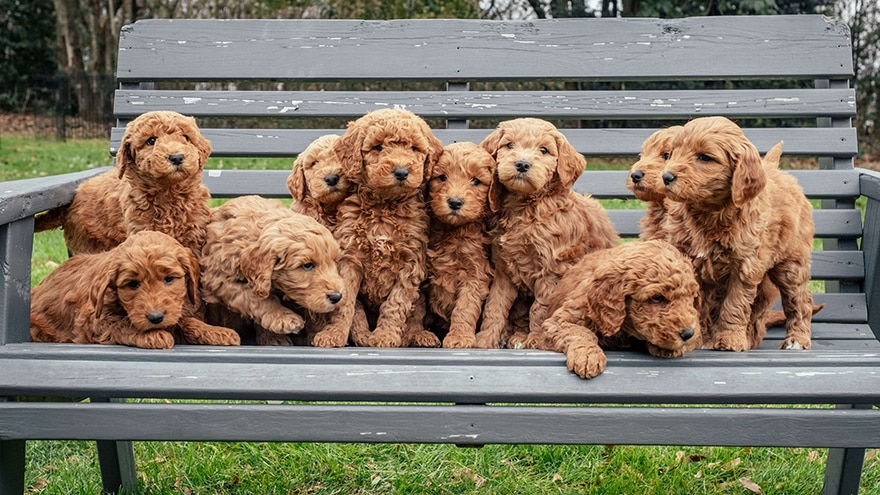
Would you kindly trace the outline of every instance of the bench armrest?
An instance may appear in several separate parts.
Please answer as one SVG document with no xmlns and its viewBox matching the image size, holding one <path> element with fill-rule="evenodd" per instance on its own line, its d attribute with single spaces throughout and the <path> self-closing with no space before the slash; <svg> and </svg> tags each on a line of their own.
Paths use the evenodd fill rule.
<svg viewBox="0 0 880 495">
<path fill-rule="evenodd" d="M 0 224 L 8 224 L 34 215 L 43 211 L 70 203 L 77 187 L 82 181 L 106 171 L 110 167 L 102 167 L 97 169 L 45 177 L 4 182 L 0 183 Z"/>
<path fill-rule="evenodd" d="M 877 279 L 880 274 L 880 172 L 863 169 L 859 169 L 860 175 L 860 189 L 861 195 L 867 198 L 863 228 L 863 234 L 861 248 L 864 253 L 866 274 L 865 283 L 865 289 L 868 306 L 868 320 L 871 327 L 877 333 L 880 328 L 880 286 Z"/>
</svg>

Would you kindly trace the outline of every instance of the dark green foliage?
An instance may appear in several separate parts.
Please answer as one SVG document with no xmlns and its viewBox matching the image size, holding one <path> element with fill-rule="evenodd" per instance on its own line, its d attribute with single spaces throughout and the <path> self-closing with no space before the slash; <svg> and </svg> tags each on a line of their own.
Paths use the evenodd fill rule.
<svg viewBox="0 0 880 495">
<path fill-rule="evenodd" d="M 55 18 L 52 0 L 0 0 L 0 80 L 0 110 L 21 112 L 31 110 L 45 100 L 46 94 L 49 90 L 40 84 L 40 76 L 56 73 L 56 67 L 54 47 L 55 41 Z"/>
</svg>

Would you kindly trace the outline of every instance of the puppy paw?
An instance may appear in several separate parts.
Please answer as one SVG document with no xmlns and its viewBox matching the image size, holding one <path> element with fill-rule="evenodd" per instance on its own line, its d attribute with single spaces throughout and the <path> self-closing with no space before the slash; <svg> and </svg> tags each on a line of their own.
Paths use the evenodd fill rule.
<svg viewBox="0 0 880 495">
<path fill-rule="evenodd" d="M 454 332 L 450 331 L 442 341 L 442 346 L 445 348 L 470 348 L 475 346 L 476 339 L 474 334 L 467 332 Z"/>
<path fill-rule="evenodd" d="M 807 339 L 806 340 L 793 337 L 788 337 L 783 340 L 780 346 L 780 349 L 787 350 L 807 350 L 811 348 L 811 340 Z"/>
<path fill-rule="evenodd" d="M 403 346 L 403 339 L 399 332 L 389 328 L 383 327 L 378 327 L 370 337 L 368 343 L 370 347 L 382 347 L 395 348 Z"/>
<path fill-rule="evenodd" d="M 332 328 L 325 328 L 317 333 L 316 333 L 312 341 L 312 345 L 316 347 L 328 348 L 339 347 L 343 347 L 346 343 L 348 337 L 344 331 Z"/>
<path fill-rule="evenodd" d="M 413 347 L 433 348 L 440 347 L 441 343 L 438 337 L 434 333 L 427 330 L 422 329 L 413 332 L 409 334 L 407 340 L 408 340 L 407 345 Z"/>
<path fill-rule="evenodd" d="M 257 328 L 255 338 L 257 344 L 263 346 L 293 346 L 290 336 L 267 331 L 261 328 Z"/>
<path fill-rule="evenodd" d="M 290 311 L 279 311 L 275 313 L 264 315 L 259 322 L 260 326 L 272 332 L 280 334 L 294 334 L 298 333 L 304 328 L 305 322 L 302 317 L 297 314 Z"/>
<path fill-rule="evenodd" d="M 715 339 L 712 347 L 714 350 L 725 351 L 731 351 L 740 352 L 748 350 L 750 347 L 748 338 L 745 333 L 736 333 L 731 332 L 717 335 Z"/>
<path fill-rule="evenodd" d="M 171 349 L 174 345 L 175 341 L 173 336 L 170 332 L 163 330 L 156 330 L 136 335 L 131 344 L 137 347 L 147 349 Z"/>
<path fill-rule="evenodd" d="M 217 326 L 211 326 L 211 331 L 207 333 L 205 340 L 201 343 L 209 345 L 226 346 L 236 346 L 240 345 L 240 337 L 238 333 L 230 329 Z"/>
<path fill-rule="evenodd" d="M 506 347 L 510 349 L 519 349 L 528 348 L 529 337 L 529 333 L 520 331 L 517 331 L 509 338 Z"/>
<path fill-rule="evenodd" d="M 598 347 L 575 347 L 569 349 L 566 353 L 566 360 L 567 368 L 577 374 L 582 378 L 592 378 L 602 373 L 606 367 L 607 359 L 603 351 Z"/>
<path fill-rule="evenodd" d="M 473 347 L 478 348 L 489 349 L 493 349 L 500 348 L 501 344 L 498 339 L 491 336 L 484 332 L 481 332 L 476 334 L 474 343 Z"/>
</svg>

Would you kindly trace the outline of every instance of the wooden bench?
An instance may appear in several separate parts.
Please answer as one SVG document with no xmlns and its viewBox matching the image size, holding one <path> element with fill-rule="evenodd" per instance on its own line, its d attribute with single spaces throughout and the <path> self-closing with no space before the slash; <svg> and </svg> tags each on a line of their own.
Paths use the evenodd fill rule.
<svg viewBox="0 0 880 495">
<path fill-rule="evenodd" d="M 762 153 L 783 139 L 786 155 L 817 159 L 818 169 L 792 171 L 816 205 L 815 219 L 820 245 L 813 254 L 813 278 L 825 284 L 814 297 L 827 306 L 814 318 L 812 351 L 778 351 L 782 329 L 771 329 L 763 348 L 739 354 L 699 350 L 680 359 L 664 360 L 637 353 L 610 352 L 606 373 L 586 381 L 567 371 L 563 355 L 545 351 L 270 347 L 220 348 L 181 345 L 167 351 L 146 351 L 129 347 L 30 343 L 28 309 L 34 214 L 71 201 L 76 185 L 99 170 L 0 184 L 0 488 L 2 494 L 23 493 L 26 440 L 84 439 L 97 441 L 104 488 L 109 491 L 137 487 L 131 441 L 425 442 L 470 445 L 501 443 L 765 446 L 829 448 L 824 494 L 857 493 L 866 449 L 880 445 L 880 358 L 880 273 L 880 173 L 852 168 L 858 140 L 850 122 L 855 113 L 850 35 L 846 25 L 821 16 L 799 16 L 511 21 L 457 20 L 344 21 L 340 20 L 149 20 L 122 28 L 115 109 L 120 124 L 111 132 L 111 152 L 118 146 L 126 121 L 147 110 L 172 109 L 197 117 L 217 156 L 293 157 L 318 135 L 343 132 L 344 123 L 375 109 L 400 105 L 428 119 L 442 141 L 481 141 L 497 121 L 529 115 L 556 121 L 576 148 L 588 157 L 622 155 L 633 163 L 644 139 L 656 128 L 704 115 L 725 115 L 740 122 Z M 203 178 L 216 198 L 252 194 L 285 198 L 287 170 L 207 170 Z M 631 199 L 624 170 L 586 171 L 574 187 L 603 199 Z M 623 237 L 637 237 L 641 209 L 612 209 L 610 215 Z M 90 397 L 88 402 L 19 402 L 17 396 Z M 856 204 L 866 204 L 864 222 Z M 136 401 L 157 398 L 187 401 Z"/>
</svg>

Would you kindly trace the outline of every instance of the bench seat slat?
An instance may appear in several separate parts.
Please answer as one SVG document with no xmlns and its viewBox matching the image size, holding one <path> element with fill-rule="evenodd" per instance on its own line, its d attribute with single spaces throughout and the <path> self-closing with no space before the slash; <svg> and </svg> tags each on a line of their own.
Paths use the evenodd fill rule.
<svg viewBox="0 0 880 495">
<path fill-rule="evenodd" d="M 874 427 L 880 414 L 877 410 L 836 409 L 718 408 L 648 408 L 578 407 L 400 406 L 349 406 L 343 409 L 325 405 L 237 405 L 234 409 L 219 404 L 179 404 L 23 403 L 6 406 L 0 420 L 0 438 L 25 439 L 113 440 L 119 438 L 148 441 L 238 441 L 331 442 L 418 442 L 475 445 L 505 443 L 767 446 L 800 447 L 877 447 L 880 443 L 880 429 Z M 740 433 L 736 437 L 725 432 L 730 428 Z M 526 439 L 521 435 L 524 430 L 531 433 Z M 716 428 L 723 422 L 725 429 Z"/>
<path fill-rule="evenodd" d="M 143 20 L 122 28 L 117 76 L 120 81 L 259 79 L 284 80 L 380 79 L 448 80 L 453 76 L 464 80 L 573 79 L 715 79 L 850 77 L 853 72 L 849 34 L 836 29 L 820 16 L 729 16 L 676 19 L 578 19 L 511 21 L 489 24 L 479 20 L 448 19 L 373 21 L 343 20 Z M 589 33 L 592 44 L 583 43 L 584 33 Z"/>
<path fill-rule="evenodd" d="M 764 403 L 768 404 L 849 403 L 880 403 L 880 371 L 875 367 L 877 352 L 795 351 L 754 351 L 727 359 L 726 353 L 698 350 L 674 361 L 631 352 L 608 352 L 608 367 L 601 376 L 587 382 L 566 370 L 564 355 L 545 351 L 522 351 L 514 364 L 470 362 L 465 360 L 433 364 L 425 356 L 449 352 L 437 349 L 421 353 L 412 363 L 383 361 L 383 350 L 370 350 L 377 358 L 329 361 L 263 360 L 236 362 L 218 352 L 197 366 L 186 360 L 155 361 L 144 369 L 138 362 L 103 359 L 81 360 L 70 359 L 60 360 L 0 356 L 0 367 L 7 371 L 0 379 L 0 395 L 82 396 L 105 397 L 258 400 L 372 401 L 380 397 L 390 402 L 523 403 L 578 403 L 715 404 Z M 531 354 L 547 354 L 549 358 L 531 363 L 525 357 Z M 344 349 L 339 352 L 367 354 L 362 350 Z M 654 385 L 645 388 L 646 379 Z M 227 353 L 242 354 L 239 349 Z M 858 364 L 865 359 L 871 364 Z"/>
<path fill-rule="evenodd" d="M 314 139 L 325 134 L 343 134 L 341 129 L 233 129 L 203 128 L 202 133 L 212 144 L 214 157 L 240 156 L 251 157 L 293 157 L 304 150 Z M 858 150 L 855 128 L 746 128 L 744 132 L 763 154 L 781 140 L 785 141 L 784 155 L 802 156 L 833 155 L 843 157 L 854 157 Z M 636 156 L 642 144 L 656 129 L 643 129 L 610 128 L 606 129 L 560 129 L 579 152 L 588 156 L 619 155 Z M 463 141 L 480 142 L 490 133 L 492 129 L 468 129 L 464 130 L 436 129 L 433 133 L 446 144 Z M 111 131 L 111 153 L 116 154 L 125 128 L 114 127 Z"/>
<path fill-rule="evenodd" d="M 855 89 L 792 89 L 661 91 L 538 91 L 532 92 L 510 91 L 451 91 L 447 92 L 403 91 L 219 91 L 126 90 L 116 90 L 114 113 L 120 119 L 130 119 L 150 110 L 173 110 L 196 117 L 220 116 L 229 117 L 278 117 L 285 118 L 334 117 L 357 118 L 369 111 L 387 107 L 403 107 L 425 118 L 513 118 L 530 114 L 541 114 L 543 118 L 610 119 L 633 119 L 638 118 L 687 119 L 700 114 L 724 115 L 730 118 L 757 116 L 770 117 L 850 117 L 855 115 Z"/>
</svg>

